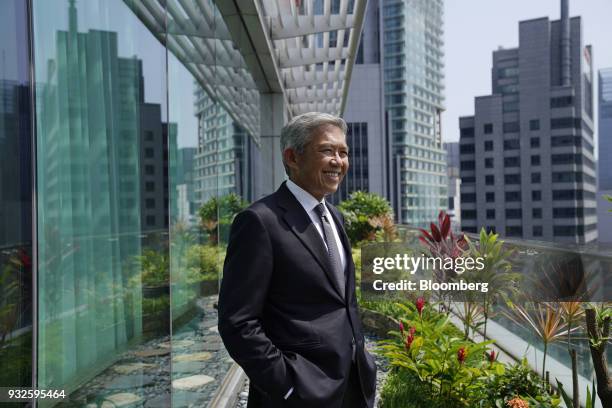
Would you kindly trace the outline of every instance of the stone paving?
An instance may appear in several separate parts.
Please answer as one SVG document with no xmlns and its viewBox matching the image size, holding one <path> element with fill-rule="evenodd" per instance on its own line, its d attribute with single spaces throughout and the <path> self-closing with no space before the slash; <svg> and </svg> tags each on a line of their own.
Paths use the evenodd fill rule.
<svg viewBox="0 0 612 408">
<path fill-rule="evenodd" d="M 372 351 L 376 348 L 376 341 L 379 339 L 374 335 L 365 335 L 365 342 L 366 348 L 375 358 L 378 368 L 377 375 L 376 394 L 374 407 L 378 407 L 380 404 L 380 392 L 388 374 L 389 367 L 386 361 L 380 356 Z M 235 408 L 243 408 L 247 407 L 249 382 L 247 377 L 237 397 Z"/>
<path fill-rule="evenodd" d="M 70 396 L 70 400 L 60 405 L 66 407 L 109 408 L 120 407 L 124 408 L 145 407 L 143 408 L 196 407 L 207 406 L 214 395 L 231 365 L 232 361 L 224 348 L 217 329 L 217 312 L 214 306 L 217 297 L 209 297 L 198 300 L 198 316 L 173 333 L 172 342 L 169 336 L 160 337 L 134 347 L 122 355 L 117 361 Z"/>
</svg>

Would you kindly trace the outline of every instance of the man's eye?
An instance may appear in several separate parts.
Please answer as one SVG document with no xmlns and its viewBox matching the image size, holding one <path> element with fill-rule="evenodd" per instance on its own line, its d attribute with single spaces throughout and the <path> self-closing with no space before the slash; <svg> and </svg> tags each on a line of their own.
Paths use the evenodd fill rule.
<svg viewBox="0 0 612 408">
<path fill-rule="evenodd" d="M 344 158 L 349 156 L 349 153 L 345 151 L 341 151 L 343 152 L 340 152 L 340 156 Z"/>
</svg>

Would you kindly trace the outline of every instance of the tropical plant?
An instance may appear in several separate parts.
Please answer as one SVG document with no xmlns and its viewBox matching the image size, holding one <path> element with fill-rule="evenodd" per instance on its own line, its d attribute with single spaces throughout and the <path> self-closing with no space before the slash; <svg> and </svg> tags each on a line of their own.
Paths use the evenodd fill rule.
<svg viewBox="0 0 612 408">
<path fill-rule="evenodd" d="M 390 204 L 386 199 L 376 194 L 360 191 L 355 191 L 350 195 L 348 199 L 340 203 L 338 208 L 344 216 L 346 232 L 353 246 L 357 246 L 363 241 L 371 241 L 376 239 L 376 233 L 380 231 L 384 234 L 394 236 L 393 216 L 393 212 Z"/>
<path fill-rule="evenodd" d="M 506 250 L 504 246 L 504 241 L 498 239 L 499 235 L 492 232 L 487 233 L 483 227 L 480 233 L 478 241 L 472 241 L 469 237 L 465 237 L 468 247 L 467 255 L 475 259 L 480 258 L 484 266 L 482 269 L 475 268 L 465 272 L 463 277 L 467 280 L 477 282 L 488 282 L 488 291 L 482 295 L 483 334 L 486 339 L 487 334 L 487 326 L 489 318 L 492 317 L 492 306 L 516 292 L 516 285 L 520 278 L 519 274 L 511 272 L 512 266 L 509 260 L 513 254 L 513 250 Z"/>
<path fill-rule="evenodd" d="M 245 209 L 249 204 L 239 196 L 231 192 L 230 194 L 219 197 L 212 197 L 202 205 L 198 211 L 201 221 L 202 227 L 208 232 L 210 241 L 213 245 L 219 242 L 219 236 L 225 236 L 236 214 Z"/>
<path fill-rule="evenodd" d="M 461 401 L 463 405 L 467 404 L 467 397 L 473 390 L 478 389 L 480 379 L 494 372 L 503 373 L 504 369 L 503 365 L 485 358 L 487 348 L 491 341 L 476 343 L 464 340 L 460 337 L 449 334 L 450 318 L 447 314 L 439 314 L 427 305 L 423 298 L 418 298 L 413 308 L 402 304 L 396 304 L 404 310 L 409 319 L 401 319 L 399 329 L 390 333 L 395 339 L 379 341 L 378 352 L 387 357 L 391 366 L 399 367 L 411 371 L 419 381 L 428 384 L 430 390 L 443 400 Z"/>
<path fill-rule="evenodd" d="M 456 259 L 463 256 L 467 246 L 467 242 L 464 235 L 456 236 L 452 232 L 450 216 L 441 210 L 438 216 L 438 224 L 430 222 L 430 231 L 423 229 L 419 229 L 420 233 L 419 240 L 427 253 L 428 257 L 439 259 L 446 263 L 447 259 L 452 259 L 454 265 Z M 451 269 L 442 268 L 431 271 L 436 282 L 446 282 L 454 280 L 458 276 L 457 272 Z M 449 293 L 442 290 L 438 290 L 437 295 L 440 309 L 450 313 L 450 304 Z"/>
<path fill-rule="evenodd" d="M 141 281 L 132 283 L 139 286 L 140 282 L 144 287 L 154 287 L 168 285 L 170 277 L 169 258 L 168 252 L 164 250 L 159 251 L 149 248 L 143 250 L 142 255 L 134 257 L 134 263 L 136 267 L 141 273 L 136 275 L 135 277 Z"/>
<path fill-rule="evenodd" d="M 23 277 L 30 272 L 32 264 L 31 259 L 23 249 L 15 250 L 12 256 L 10 256 L 0 272 L 0 307 L 0 349 L 4 346 L 7 336 L 14 330 L 20 318 L 19 307 L 22 292 L 24 289 Z"/>
<path fill-rule="evenodd" d="M 509 301 L 510 311 L 507 315 L 510 319 L 520 325 L 524 322 L 537 335 L 543 344 L 542 379 L 546 374 L 546 363 L 548 348 L 550 344 L 561 340 L 568 330 L 566 321 L 565 323 L 562 313 L 550 303 L 543 302 L 527 303 L 524 305 L 514 304 Z"/>
</svg>

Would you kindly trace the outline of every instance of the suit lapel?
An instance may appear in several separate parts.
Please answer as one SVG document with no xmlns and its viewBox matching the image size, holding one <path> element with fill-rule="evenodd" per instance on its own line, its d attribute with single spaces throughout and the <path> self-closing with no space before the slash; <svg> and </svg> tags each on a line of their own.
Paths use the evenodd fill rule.
<svg viewBox="0 0 612 408">
<path fill-rule="evenodd" d="M 339 233 L 344 249 L 346 262 L 347 266 L 346 270 L 347 274 L 345 281 L 345 292 L 346 294 L 350 293 L 351 281 L 354 276 L 354 262 L 353 264 L 350 242 L 347 235 L 341 218 L 336 208 L 328 204 L 328 207 L 336 224 L 336 228 Z"/>
<path fill-rule="evenodd" d="M 332 268 L 330 264 L 328 253 L 319 233 L 306 212 L 302 206 L 288 189 L 284 182 L 277 192 L 279 206 L 286 210 L 283 216 L 283 218 L 292 231 L 312 255 L 319 264 L 327 276 L 328 280 L 343 302 L 344 297 L 335 283 Z"/>
</svg>

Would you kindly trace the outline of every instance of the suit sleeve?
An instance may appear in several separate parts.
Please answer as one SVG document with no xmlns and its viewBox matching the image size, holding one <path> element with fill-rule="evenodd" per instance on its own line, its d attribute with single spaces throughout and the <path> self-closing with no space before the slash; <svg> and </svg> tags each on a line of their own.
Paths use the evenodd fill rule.
<svg viewBox="0 0 612 408">
<path fill-rule="evenodd" d="M 293 385 L 293 381 L 287 367 L 283 353 L 269 340 L 263 329 L 261 319 L 273 270 L 273 250 L 269 236 L 260 218 L 254 211 L 248 209 L 237 215 L 232 225 L 225 261 L 218 305 L 219 319 L 219 332 L 230 355 L 244 370 L 254 385 L 269 395 L 282 399 Z"/>
</svg>

